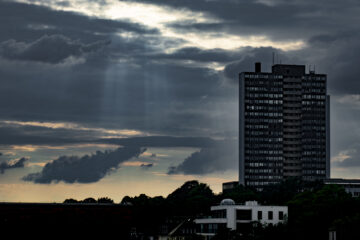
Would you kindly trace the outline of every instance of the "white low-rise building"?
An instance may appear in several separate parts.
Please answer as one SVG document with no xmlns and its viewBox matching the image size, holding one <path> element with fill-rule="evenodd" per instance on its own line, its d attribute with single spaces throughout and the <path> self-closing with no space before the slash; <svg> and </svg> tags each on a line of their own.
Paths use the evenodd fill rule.
<svg viewBox="0 0 360 240">
<path fill-rule="evenodd" d="M 288 211 L 288 206 L 264 206 L 260 205 L 255 201 L 248 201 L 243 205 L 236 205 L 234 201 L 230 199 L 225 199 L 221 201 L 220 206 L 212 206 L 211 208 L 212 216 L 207 218 L 197 219 L 194 220 L 197 225 L 197 233 L 205 236 L 212 236 L 216 234 L 220 228 L 227 228 L 231 230 L 241 230 L 242 225 L 245 225 L 254 222 L 259 222 L 262 224 L 277 224 L 283 222 L 287 219 Z"/>
<path fill-rule="evenodd" d="M 349 179 L 333 178 L 329 178 L 331 179 L 326 179 L 324 180 L 324 184 L 329 185 L 333 184 L 336 185 L 343 187 L 346 192 L 351 194 L 353 198 L 354 197 L 360 197 L 360 179 Z"/>
</svg>

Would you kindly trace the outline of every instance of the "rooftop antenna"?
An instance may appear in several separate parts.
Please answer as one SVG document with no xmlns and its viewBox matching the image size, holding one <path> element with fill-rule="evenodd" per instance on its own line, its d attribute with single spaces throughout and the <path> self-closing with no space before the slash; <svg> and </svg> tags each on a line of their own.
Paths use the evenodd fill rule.
<svg viewBox="0 0 360 240">
<path fill-rule="evenodd" d="M 273 52 L 272 55 L 272 65 L 274 65 L 275 59 L 275 52 Z"/>
</svg>

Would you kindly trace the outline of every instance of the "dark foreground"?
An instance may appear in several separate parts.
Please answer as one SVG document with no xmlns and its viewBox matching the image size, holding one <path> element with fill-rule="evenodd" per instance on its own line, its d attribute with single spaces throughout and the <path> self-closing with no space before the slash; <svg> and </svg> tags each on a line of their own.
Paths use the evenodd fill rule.
<svg viewBox="0 0 360 240">
<path fill-rule="evenodd" d="M 116 235 L 118 239 L 129 239 L 128 234 L 131 230 L 134 219 L 134 214 L 132 209 L 118 204 L 53 204 L 31 203 L 0 203 L 0 228 L 2 233 L 9 233 L 12 235 L 19 235 L 37 236 L 46 235 L 50 233 L 49 237 L 58 237 L 75 236 L 90 237 L 94 234 L 98 235 L 107 236 Z"/>
<path fill-rule="evenodd" d="M 210 207 L 219 203 L 223 198 L 231 198 L 239 203 L 249 200 L 255 200 L 264 205 L 285 205 L 289 207 L 288 219 L 285 224 L 253 227 L 244 232 L 223 232 L 213 239 L 279 239 L 308 239 L 329 240 L 329 231 L 337 231 L 337 240 L 360 240 L 360 198 L 353 198 L 340 187 L 332 185 L 326 186 L 319 184 L 306 185 L 296 180 L 288 181 L 260 192 L 240 186 L 230 191 L 214 195 L 207 185 L 192 181 L 186 183 L 166 197 L 149 197 L 143 194 L 136 197 L 124 197 L 121 203 L 105 203 L 71 202 L 54 204 L 32 203 L 0 203 L 0 231 L 4 237 L 7 233 L 14 237 L 19 236 L 46 238 L 75 238 L 99 237 L 103 239 L 156 239 L 160 236 L 166 236 L 177 224 L 185 219 L 192 219 L 209 214 Z M 194 234 L 180 235 L 175 239 L 200 239 Z M 189 228 L 195 227 L 190 224 Z"/>
</svg>

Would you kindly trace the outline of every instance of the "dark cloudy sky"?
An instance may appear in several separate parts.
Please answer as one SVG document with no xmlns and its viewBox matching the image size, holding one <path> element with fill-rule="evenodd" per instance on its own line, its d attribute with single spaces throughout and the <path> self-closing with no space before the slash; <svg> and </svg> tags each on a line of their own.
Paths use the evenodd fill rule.
<svg viewBox="0 0 360 240">
<path fill-rule="evenodd" d="M 292 64 L 315 65 L 317 73 L 328 73 L 328 91 L 331 95 L 331 131 L 332 177 L 360 178 L 360 70 L 358 66 L 360 62 L 360 2 L 356 0 L 290 0 L 132 0 L 72 0 L 66 1 L 44 0 L 0 1 L 0 201 L 62 201 L 68 197 L 78 198 L 107 196 L 119 202 L 124 195 L 166 195 L 186 180 L 195 179 L 206 182 L 216 191 L 220 191 L 222 182 L 237 179 L 237 159 L 238 109 L 237 74 L 242 71 L 252 71 L 254 61 L 262 61 L 265 72 L 270 70 L 273 52 L 277 53 L 277 61 Z"/>
</svg>

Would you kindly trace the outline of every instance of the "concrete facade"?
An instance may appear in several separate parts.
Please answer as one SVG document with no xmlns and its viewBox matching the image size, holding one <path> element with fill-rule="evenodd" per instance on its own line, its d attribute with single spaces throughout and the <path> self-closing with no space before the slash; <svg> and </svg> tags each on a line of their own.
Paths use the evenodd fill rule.
<svg viewBox="0 0 360 240">
<path fill-rule="evenodd" d="M 230 199 L 224 199 L 219 206 L 212 206 L 211 210 L 213 214 L 211 217 L 199 219 L 194 219 L 195 223 L 199 226 L 197 233 L 201 235 L 207 236 L 211 236 L 215 235 L 220 228 L 227 228 L 231 230 L 241 230 L 241 224 L 248 224 L 254 222 L 259 222 L 262 224 L 277 224 L 286 221 L 288 214 L 288 206 L 264 206 L 260 205 L 255 201 L 249 201 L 244 204 L 246 205 L 237 205 Z"/>
<path fill-rule="evenodd" d="M 261 66 L 257 63 L 255 72 L 241 72 L 239 78 L 239 183 L 245 185 L 254 187 L 259 190 L 267 185 L 279 182 L 288 177 L 300 177 L 304 180 L 322 180 L 330 177 L 330 106 L 330 98 L 327 94 L 327 76 L 323 74 L 316 74 L 312 71 L 307 74 L 303 65 L 291 65 L 277 64 L 272 66 L 272 72 L 261 72 Z"/>
</svg>

